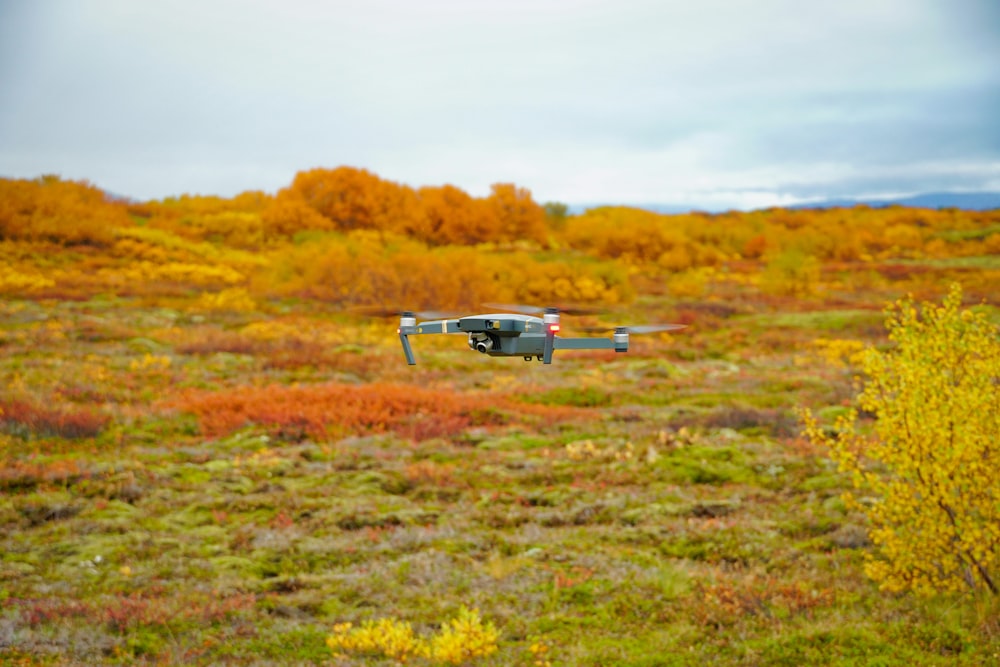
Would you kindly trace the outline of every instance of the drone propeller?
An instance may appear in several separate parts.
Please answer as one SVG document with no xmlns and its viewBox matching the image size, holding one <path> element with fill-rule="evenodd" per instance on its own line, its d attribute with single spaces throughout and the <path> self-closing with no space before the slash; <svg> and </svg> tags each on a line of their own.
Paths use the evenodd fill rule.
<svg viewBox="0 0 1000 667">
<path fill-rule="evenodd" d="M 540 307 L 531 305 L 513 304 L 485 303 L 484 306 L 505 310 L 527 315 L 531 315 L 542 314 L 552 309 L 559 313 L 564 313 L 570 315 L 591 315 L 603 312 L 600 308 L 582 306 L 564 305 L 548 307 Z"/>
<path fill-rule="evenodd" d="M 687 325 L 677 324 L 651 324 L 645 325 L 610 327 L 584 327 L 580 330 L 591 333 L 618 332 L 634 334 L 644 334 L 678 330 L 686 328 Z"/>
<path fill-rule="evenodd" d="M 430 320 L 447 319 L 455 315 L 455 313 L 446 311 L 410 311 L 401 309 L 382 307 L 360 307 L 352 308 L 351 312 L 360 315 L 375 317 L 397 317 L 407 315 L 423 320 Z"/>
</svg>

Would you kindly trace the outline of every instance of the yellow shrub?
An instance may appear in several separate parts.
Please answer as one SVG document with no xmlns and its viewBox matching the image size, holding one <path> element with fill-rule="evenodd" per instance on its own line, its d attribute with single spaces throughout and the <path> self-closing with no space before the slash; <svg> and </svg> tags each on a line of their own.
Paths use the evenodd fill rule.
<svg viewBox="0 0 1000 667">
<path fill-rule="evenodd" d="M 388 618 L 364 622 L 359 628 L 350 623 L 334 625 L 334 633 L 327 638 L 326 642 L 336 658 L 348 654 L 377 657 L 385 657 L 402 663 L 421 658 L 427 659 L 433 664 L 465 664 L 477 658 L 489 656 L 498 650 L 499 633 L 491 622 L 483 623 L 477 609 L 470 610 L 462 606 L 457 617 L 445 624 L 437 634 L 426 638 L 416 635 L 411 625 L 406 622 Z"/>
<path fill-rule="evenodd" d="M 9 294 L 30 292 L 55 286 L 54 281 L 34 271 L 22 272 L 10 266 L 0 265 L 0 292 Z"/>
<path fill-rule="evenodd" d="M 867 515 L 877 553 L 870 555 L 865 570 L 887 590 L 926 593 L 974 588 L 1000 593 L 997 570 L 1000 565 L 1000 485 L 996 484 L 1000 461 L 1000 342 L 996 329 L 982 313 L 961 309 L 961 289 L 955 284 L 941 306 L 927 303 L 919 309 L 907 298 L 889 306 L 887 325 L 895 347 L 885 352 L 869 348 L 862 357 L 862 369 L 868 379 L 857 400 L 860 408 L 877 416 L 871 436 L 858 430 L 856 413 L 837 420 L 834 436 L 820 427 L 807 411 L 804 415 L 807 435 L 815 442 L 827 445 L 842 469 L 851 473 L 855 488 L 877 501 L 863 504 L 851 494 L 847 498 Z"/>
<path fill-rule="evenodd" d="M 477 610 L 469 610 L 464 606 L 460 609 L 458 617 L 446 624 L 439 633 L 429 640 L 428 655 L 433 661 L 448 664 L 463 664 L 475 658 L 488 656 L 497 651 L 498 631 L 492 623 L 483 623 Z"/>
<path fill-rule="evenodd" d="M 214 293 L 208 292 L 201 295 L 195 305 L 196 310 L 227 312 L 251 312 L 256 310 L 257 304 L 244 288 L 233 288 Z"/>
<path fill-rule="evenodd" d="M 862 363 L 865 344 L 860 341 L 845 339 L 816 339 L 813 344 L 819 354 L 830 364 L 839 367 L 858 366 Z"/>
<path fill-rule="evenodd" d="M 327 638 L 326 643 L 336 657 L 341 651 L 363 655 L 382 656 L 404 663 L 413 657 L 426 653 L 426 643 L 415 635 L 412 627 L 409 623 L 392 619 L 381 619 L 377 621 L 367 621 L 355 629 L 350 622 L 334 626 L 334 634 Z"/>
<path fill-rule="evenodd" d="M 97 276 L 113 283 L 140 283 L 148 281 L 176 283 L 206 287 L 221 285 L 235 285 L 246 280 L 243 274 L 225 265 L 196 264 L 177 262 L 158 264 L 144 260 L 130 264 L 125 267 L 100 269 Z"/>
</svg>

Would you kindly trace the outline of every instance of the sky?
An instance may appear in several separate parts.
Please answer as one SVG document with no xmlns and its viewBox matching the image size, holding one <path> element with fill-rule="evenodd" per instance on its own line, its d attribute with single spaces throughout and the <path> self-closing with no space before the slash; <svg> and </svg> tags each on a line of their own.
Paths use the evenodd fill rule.
<svg viewBox="0 0 1000 667">
<path fill-rule="evenodd" d="M 531 191 L 536 201 L 581 204 L 670 204 L 712 210 L 783 205 L 811 199 L 956 191 L 1000 191 L 1000 2 L 993 0 L 493 0 L 0 0 L 0 178 L 32 178 L 48 173 L 91 182 L 115 194 L 142 200 L 192 194 L 231 196 L 246 190 L 276 191 L 289 185 L 297 172 L 317 167 L 353 166 L 412 187 L 454 185 L 475 196 L 488 195 L 491 183 L 514 183 Z"/>
</svg>

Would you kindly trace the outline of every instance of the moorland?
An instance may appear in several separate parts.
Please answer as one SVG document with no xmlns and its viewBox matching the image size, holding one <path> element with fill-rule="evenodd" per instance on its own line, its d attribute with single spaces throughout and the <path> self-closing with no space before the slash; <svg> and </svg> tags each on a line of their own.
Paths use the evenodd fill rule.
<svg viewBox="0 0 1000 667">
<path fill-rule="evenodd" d="M 802 431 L 798 410 L 807 407 L 827 423 L 853 406 L 858 387 L 857 351 L 887 345 L 883 308 L 905 295 L 936 302 L 957 282 L 967 305 L 1000 322 L 1000 212 L 866 207 L 666 215 L 613 206 L 569 216 L 565 205 L 536 203 L 526 189 L 498 183 L 488 197 L 473 197 L 453 186 L 409 188 L 357 168 L 307 170 L 275 195 L 251 191 L 234 197 L 186 196 L 143 202 L 114 199 L 92 185 L 49 177 L 0 183 L 0 662 L 16 665 L 135 664 L 395 664 L 390 652 L 331 649 L 327 638 L 384 618 L 382 645 L 403 625 L 427 638 L 469 609 L 496 632 L 495 649 L 466 661 L 478 665 L 986 665 L 1000 662 L 1000 605 L 995 596 L 969 593 L 927 596 L 883 591 L 862 570 L 871 545 L 864 516 L 842 500 L 852 481 Z M 479 355 L 455 335 L 416 339 L 417 366 L 406 366 L 393 319 L 372 316 L 374 310 L 427 309 L 473 313 L 489 302 L 596 307 L 594 314 L 562 318 L 568 336 L 591 326 L 675 322 L 688 326 L 678 333 L 633 336 L 630 352 L 558 351 L 553 365 Z M 447 661 L 396 653 L 418 665 Z"/>
</svg>

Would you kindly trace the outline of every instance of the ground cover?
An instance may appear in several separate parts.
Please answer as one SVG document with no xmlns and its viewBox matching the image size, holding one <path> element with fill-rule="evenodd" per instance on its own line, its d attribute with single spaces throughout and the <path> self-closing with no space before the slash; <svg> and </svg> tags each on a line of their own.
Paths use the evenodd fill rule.
<svg viewBox="0 0 1000 667">
<path fill-rule="evenodd" d="M 272 312 L 201 314 L 123 298 L 65 302 L 12 300 L 3 304 L 2 506 L 2 644 L 9 663 L 331 663 L 327 640 L 336 624 L 392 617 L 429 633 L 468 606 L 499 629 L 498 651 L 476 662 L 487 664 L 784 664 L 838 661 L 847 664 L 990 664 L 1000 645 L 996 603 L 986 600 L 925 600 L 881 594 L 861 573 L 861 554 L 868 544 L 863 524 L 838 498 L 847 483 L 824 454 L 801 441 L 792 411 L 796 406 L 833 407 L 850 399 L 850 371 L 825 363 L 813 337 L 830 333 L 858 338 L 870 334 L 869 310 L 733 316 L 720 326 L 642 343 L 628 355 L 579 352 L 560 356 L 552 367 L 474 355 L 457 339 L 421 349 L 421 366 L 406 368 L 391 329 L 361 332 L 370 323 L 337 324 L 293 304 L 278 304 L 302 339 L 312 337 L 324 351 L 355 344 L 345 355 L 276 363 L 292 344 L 287 330 L 269 339 L 260 328 L 279 327 Z M 782 342 L 759 349 L 753 341 L 778 331 Z"/>
</svg>

